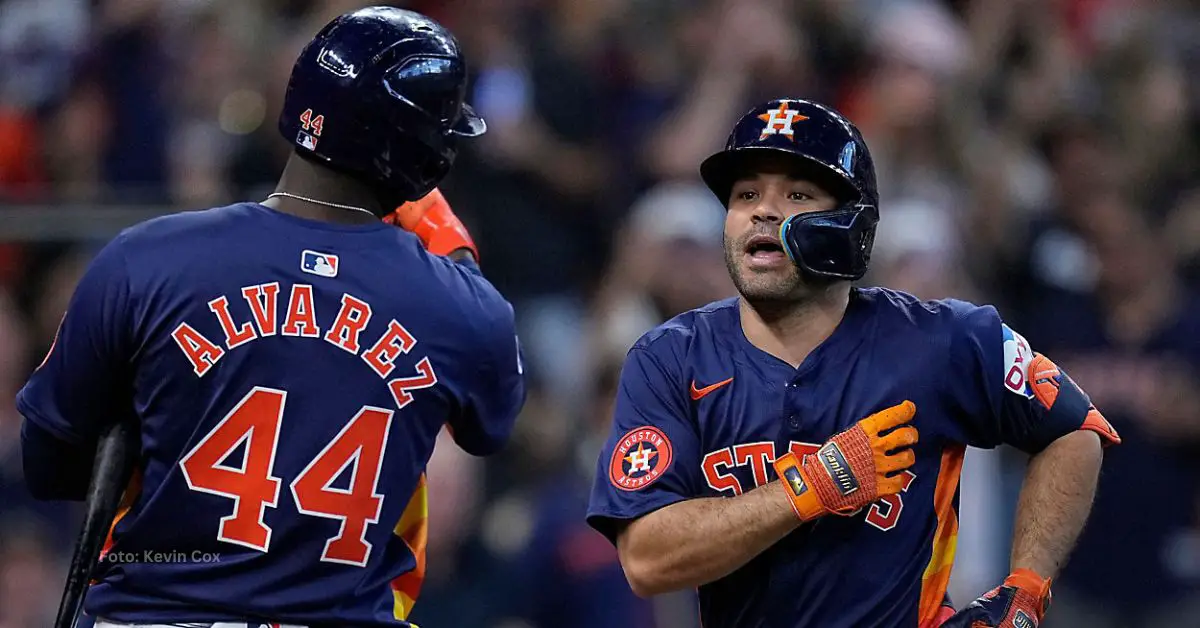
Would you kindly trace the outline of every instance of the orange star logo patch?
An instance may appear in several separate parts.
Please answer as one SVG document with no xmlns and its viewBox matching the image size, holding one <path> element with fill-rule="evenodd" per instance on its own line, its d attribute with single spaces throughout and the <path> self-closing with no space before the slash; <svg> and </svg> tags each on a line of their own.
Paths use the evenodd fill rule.
<svg viewBox="0 0 1200 628">
<path fill-rule="evenodd" d="M 784 135 L 790 139 L 794 139 L 793 125 L 797 122 L 809 119 L 808 117 L 788 108 L 788 103 L 783 101 L 778 108 L 769 110 L 757 117 L 766 123 L 760 135 L 760 141 L 773 134 Z"/>
</svg>

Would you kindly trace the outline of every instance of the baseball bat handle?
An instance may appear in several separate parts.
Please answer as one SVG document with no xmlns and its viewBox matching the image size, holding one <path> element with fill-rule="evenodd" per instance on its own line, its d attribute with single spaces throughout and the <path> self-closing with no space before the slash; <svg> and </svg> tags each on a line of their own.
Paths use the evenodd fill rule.
<svg viewBox="0 0 1200 628">
<path fill-rule="evenodd" d="M 93 570 L 99 559 L 102 548 L 119 506 L 122 494 L 129 482 L 139 450 L 136 424 L 130 421 L 122 421 L 109 426 L 99 439 L 93 466 L 93 472 L 87 495 L 83 524 L 75 546 L 65 587 L 54 626 L 58 628 L 75 628 Z"/>
</svg>

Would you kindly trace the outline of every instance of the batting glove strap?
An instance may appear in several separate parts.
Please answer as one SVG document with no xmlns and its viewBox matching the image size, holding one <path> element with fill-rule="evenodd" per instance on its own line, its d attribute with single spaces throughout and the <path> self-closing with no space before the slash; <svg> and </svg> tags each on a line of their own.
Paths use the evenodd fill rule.
<svg viewBox="0 0 1200 628">
<path fill-rule="evenodd" d="M 1017 569 L 1005 579 L 1002 587 L 1012 587 L 1016 590 L 1014 596 L 1014 607 L 1028 608 L 1034 613 L 1036 622 L 1040 622 L 1044 616 L 1050 605 L 1051 599 L 1050 579 L 1045 579 L 1032 570 L 1026 569 Z"/>
<path fill-rule="evenodd" d="M 439 189 L 435 189 L 426 196 L 416 201 L 407 202 L 385 217 L 383 221 L 414 233 L 430 253 L 444 256 L 460 249 L 468 249 L 479 261 L 479 255 L 476 245 L 460 219 L 456 216 Z"/>
<path fill-rule="evenodd" d="M 797 462 L 795 455 L 790 453 L 775 462 L 776 470 L 784 481 L 795 510 L 802 521 L 808 521 L 826 513 L 849 514 L 877 500 L 873 451 L 865 432 L 857 426 L 836 436 L 820 448 L 816 454 L 807 455 Z"/>
<path fill-rule="evenodd" d="M 801 460 L 794 454 L 790 452 L 775 460 L 774 467 L 781 482 L 781 486 L 786 493 L 794 511 L 801 521 L 808 521 L 822 515 L 825 511 L 816 495 L 815 490 L 810 487 L 810 482 L 804 475 L 801 468 Z"/>
<path fill-rule="evenodd" d="M 848 429 L 834 436 L 815 452 L 800 459 L 790 452 L 777 460 L 774 465 L 798 517 L 805 522 L 828 513 L 850 515 L 886 495 L 902 490 L 902 480 L 897 477 L 887 477 L 911 466 L 916 460 L 911 450 L 899 451 L 914 444 L 919 436 L 912 426 L 898 427 L 912 420 L 916 406 L 906 401 L 867 417 Z"/>
</svg>

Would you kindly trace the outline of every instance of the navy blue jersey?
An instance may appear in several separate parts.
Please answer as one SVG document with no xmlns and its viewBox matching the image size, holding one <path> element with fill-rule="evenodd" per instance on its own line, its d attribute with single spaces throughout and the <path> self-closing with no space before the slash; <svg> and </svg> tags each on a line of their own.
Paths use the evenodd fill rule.
<svg viewBox="0 0 1200 628">
<path fill-rule="evenodd" d="M 415 236 L 386 224 L 344 225 L 305 220 L 249 203 L 158 218 L 125 231 L 98 254 L 79 283 L 49 355 L 18 395 L 18 407 L 28 421 L 69 443 L 93 442 L 106 422 L 135 416 L 141 430 L 141 463 L 88 596 L 85 612 L 117 621 L 155 623 L 259 619 L 307 624 L 402 626 L 422 584 L 426 530 L 424 471 L 439 431 L 446 424 L 461 448 L 480 456 L 503 446 L 526 395 L 512 308 L 470 263 L 460 264 L 426 253 Z"/>
<path fill-rule="evenodd" d="M 951 300 L 930 303 L 893 290 L 854 289 L 844 318 L 832 335 L 796 368 L 750 344 L 741 329 L 738 299 L 728 299 L 679 316 L 644 335 L 629 352 L 621 375 L 611 436 L 601 453 L 587 517 L 591 525 L 614 540 L 618 521 L 633 519 L 675 502 L 698 497 L 735 496 L 776 479 L 772 461 L 786 452 L 810 453 L 829 438 L 871 414 L 905 400 L 914 401 L 920 439 L 904 492 L 882 499 L 852 517 L 826 516 L 804 525 L 735 572 L 698 589 L 704 627 L 915 627 L 933 618 L 944 599 L 956 542 L 958 481 L 966 445 L 989 448 L 1006 443 L 1034 453 L 1062 435 L 1082 427 L 1083 419 L 1061 422 L 1036 400 L 1026 379 L 1033 354 L 1023 338 L 1003 323 L 994 309 Z"/>
</svg>

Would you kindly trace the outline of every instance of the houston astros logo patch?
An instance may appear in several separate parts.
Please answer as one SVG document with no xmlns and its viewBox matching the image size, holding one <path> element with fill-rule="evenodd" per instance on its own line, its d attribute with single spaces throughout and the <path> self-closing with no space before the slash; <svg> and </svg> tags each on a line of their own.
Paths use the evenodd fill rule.
<svg viewBox="0 0 1200 628">
<path fill-rule="evenodd" d="M 780 134 L 794 140 L 793 123 L 809 119 L 797 111 L 788 109 L 788 102 L 782 102 L 778 108 L 769 110 L 757 117 L 766 123 L 758 139 L 763 140 L 773 134 Z"/>
<path fill-rule="evenodd" d="M 672 457 L 672 450 L 670 442 L 662 431 L 653 427 L 646 426 L 637 428 L 626 433 L 618 442 L 614 450 L 610 464 L 610 480 L 617 488 L 628 491 L 635 491 L 648 486 L 661 477 L 670 464 Z"/>
</svg>

